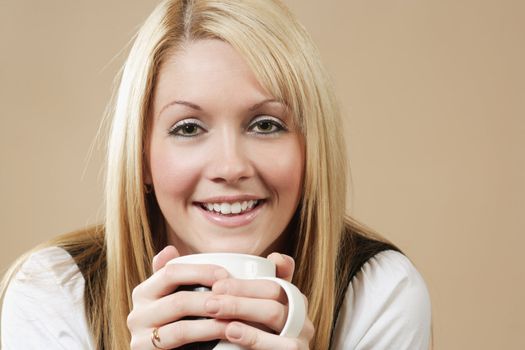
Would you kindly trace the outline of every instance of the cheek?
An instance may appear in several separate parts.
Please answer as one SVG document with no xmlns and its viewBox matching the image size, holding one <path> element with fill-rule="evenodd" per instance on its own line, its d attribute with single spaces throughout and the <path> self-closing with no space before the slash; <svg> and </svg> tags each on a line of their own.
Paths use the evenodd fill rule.
<svg viewBox="0 0 525 350">
<path fill-rule="evenodd" d="M 256 157 L 258 165 L 257 167 L 261 173 L 263 178 L 268 185 L 276 191 L 279 196 L 280 200 L 295 205 L 300 196 L 300 192 L 302 183 L 304 168 L 304 152 L 300 143 L 297 139 L 290 139 L 271 152 L 262 152 Z"/>
<path fill-rule="evenodd" d="M 152 179 L 156 194 L 160 201 L 165 196 L 186 196 L 191 193 L 199 178 L 200 170 L 202 166 L 199 161 L 199 157 L 194 157 L 189 154 L 185 154 L 184 150 L 177 149 L 171 145 L 152 145 L 150 155 L 150 167 Z M 184 153 L 184 157 L 180 156 Z"/>
</svg>

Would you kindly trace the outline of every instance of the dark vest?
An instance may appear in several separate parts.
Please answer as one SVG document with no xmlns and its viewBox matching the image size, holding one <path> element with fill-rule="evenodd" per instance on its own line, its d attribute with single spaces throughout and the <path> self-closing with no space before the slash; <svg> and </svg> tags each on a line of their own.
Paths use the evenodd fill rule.
<svg viewBox="0 0 525 350">
<path fill-rule="evenodd" d="M 330 345 L 333 341 L 334 332 L 338 316 L 344 300 L 348 287 L 352 280 L 361 269 L 366 262 L 379 253 L 388 250 L 392 250 L 402 252 L 398 248 L 391 244 L 366 237 L 360 234 L 347 233 L 348 236 L 344 239 L 340 249 L 340 255 L 338 263 L 338 270 L 336 284 L 336 288 L 337 292 L 334 310 L 334 315 L 331 334 Z M 352 250 L 352 254 L 348 254 L 348 250 Z M 350 256 L 346 260 L 342 256 Z"/>
<path fill-rule="evenodd" d="M 337 295 L 334 310 L 334 320 L 332 326 L 331 343 L 333 340 L 333 335 L 339 312 L 349 285 L 353 278 L 361 269 L 364 264 L 371 258 L 382 251 L 391 250 L 400 251 L 398 248 L 388 243 L 379 241 L 365 237 L 359 234 L 346 232 L 346 236 L 341 245 L 340 252 L 345 252 L 338 260 L 338 270 L 336 284 Z M 88 297 L 89 293 L 101 292 L 90 290 L 92 275 L 86 272 L 93 267 L 93 261 L 96 261 L 96 256 L 81 259 L 80 257 L 84 251 L 83 247 L 62 246 L 75 260 L 86 281 L 86 300 L 92 300 Z M 186 350 L 209 349 L 213 348 L 217 341 L 192 344 L 178 349 Z M 100 266 L 99 273 L 105 273 L 105 266 Z M 348 256 L 351 258 L 344 260 L 342 256 Z M 88 310 L 92 305 L 85 305 Z M 102 342 L 98 348 L 103 349 Z M 352 253 L 347 254 L 351 249 Z M 101 254 L 102 250 L 97 253 Z"/>
</svg>

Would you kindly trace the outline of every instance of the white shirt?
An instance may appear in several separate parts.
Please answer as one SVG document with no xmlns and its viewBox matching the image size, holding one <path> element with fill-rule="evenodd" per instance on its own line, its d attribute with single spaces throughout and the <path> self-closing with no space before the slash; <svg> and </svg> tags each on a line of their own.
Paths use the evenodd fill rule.
<svg viewBox="0 0 525 350">
<path fill-rule="evenodd" d="M 416 269 L 404 255 L 393 251 L 384 251 L 369 260 L 355 277 L 348 288 L 337 322 L 332 349 L 336 350 L 361 349 L 428 349 L 431 319 L 430 299 L 425 283 Z M 1 349 L 8 350 L 43 349 L 94 349 L 85 316 L 83 296 L 84 290 L 84 279 L 73 259 L 64 249 L 52 247 L 36 252 L 27 260 L 11 282 L 6 292 L 2 310 L 1 327 Z"/>
</svg>

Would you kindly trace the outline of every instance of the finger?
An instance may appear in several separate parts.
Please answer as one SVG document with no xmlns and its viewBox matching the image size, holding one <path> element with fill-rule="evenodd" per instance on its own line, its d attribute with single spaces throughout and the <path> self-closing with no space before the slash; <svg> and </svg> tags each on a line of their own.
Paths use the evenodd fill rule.
<svg viewBox="0 0 525 350">
<path fill-rule="evenodd" d="M 263 299 L 270 299 L 275 300 L 283 304 L 287 304 L 287 297 L 285 292 L 280 285 L 272 281 L 264 280 L 247 280 L 229 278 L 225 279 L 222 279 L 215 282 L 212 287 L 212 291 L 216 294 L 220 295 L 225 294 L 236 296 Z"/>
<path fill-rule="evenodd" d="M 210 287 L 218 280 L 229 276 L 227 271 L 223 268 L 215 265 L 177 264 L 167 264 L 143 282 L 136 287 L 133 291 L 132 297 L 134 301 L 143 299 L 154 300 L 174 292 L 179 286 L 200 285 Z"/>
<path fill-rule="evenodd" d="M 287 255 L 283 254 L 275 253 L 275 252 L 270 254 L 267 258 L 275 264 L 276 268 L 276 277 L 283 279 L 289 282 L 292 280 L 295 266 L 295 262 L 293 258 Z"/>
<path fill-rule="evenodd" d="M 274 300 L 246 298 L 226 295 L 215 296 L 210 297 L 205 304 L 206 310 L 211 317 L 222 319 L 234 319 L 246 321 L 263 325 L 279 333 L 283 328 L 287 318 L 288 312 L 288 307 Z"/>
<path fill-rule="evenodd" d="M 315 333 L 315 328 L 313 324 L 310 319 L 306 317 L 304 324 L 299 337 L 305 339 L 308 345 L 311 340 L 312 340 Z"/>
<path fill-rule="evenodd" d="M 160 268 L 164 267 L 166 263 L 170 260 L 180 256 L 179 252 L 177 250 L 174 246 L 170 245 L 168 245 L 157 254 L 153 259 L 152 265 L 153 271 L 154 272 L 158 271 Z"/>
<path fill-rule="evenodd" d="M 128 318 L 128 323 L 132 329 L 133 325 L 138 323 L 142 324 L 157 325 L 164 325 L 176 321 L 185 317 L 192 316 L 204 318 L 209 316 L 205 306 L 206 302 L 212 294 L 209 292 L 202 292 L 182 291 L 168 295 L 157 300 L 146 304 L 141 308 L 138 308 L 133 311 L 132 317 Z"/>
<path fill-rule="evenodd" d="M 293 349 L 308 349 L 308 342 L 302 338 L 291 338 L 269 333 L 248 325 L 238 322 L 232 322 L 227 325 L 225 332 L 226 338 L 231 342 L 239 345 L 245 348 L 255 350 Z"/>
<path fill-rule="evenodd" d="M 158 335 L 161 341 L 156 343 L 160 348 L 169 349 L 176 348 L 186 344 L 221 339 L 225 339 L 225 329 L 227 325 L 227 322 L 211 319 L 206 319 L 204 320 L 194 320 L 188 321 L 184 320 L 168 324 L 158 328 Z M 151 348 L 151 334 L 145 334 L 144 344 L 146 349 Z"/>
</svg>

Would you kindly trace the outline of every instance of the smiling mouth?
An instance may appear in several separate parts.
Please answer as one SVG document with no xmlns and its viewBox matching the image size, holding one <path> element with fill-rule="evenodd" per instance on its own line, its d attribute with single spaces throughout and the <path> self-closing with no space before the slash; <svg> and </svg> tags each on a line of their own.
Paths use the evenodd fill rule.
<svg viewBox="0 0 525 350">
<path fill-rule="evenodd" d="M 240 215 L 251 212 L 257 207 L 261 205 L 265 201 L 261 199 L 256 200 L 242 201 L 230 203 L 225 202 L 217 203 L 197 203 L 201 208 L 211 213 L 217 214 L 225 216 L 231 216 Z"/>
</svg>

